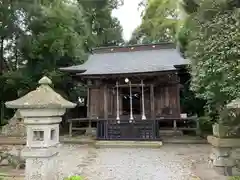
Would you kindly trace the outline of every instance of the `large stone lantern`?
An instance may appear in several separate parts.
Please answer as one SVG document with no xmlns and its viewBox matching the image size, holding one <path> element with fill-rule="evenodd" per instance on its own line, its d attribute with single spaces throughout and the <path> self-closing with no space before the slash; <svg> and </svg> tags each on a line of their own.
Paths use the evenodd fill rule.
<svg viewBox="0 0 240 180">
<path fill-rule="evenodd" d="M 49 85 L 52 83 L 50 79 L 44 76 L 39 82 L 40 86 L 35 90 L 16 100 L 12 101 L 6 102 L 6 106 L 9 108 L 13 108 L 18 109 L 21 115 L 24 119 L 24 123 L 26 127 L 27 135 L 27 141 L 26 146 L 23 150 L 22 154 L 26 159 L 25 180 L 35 180 L 39 179 L 44 180 L 53 180 L 57 179 L 56 174 L 56 166 L 55 157 L 58 153 L 57 146 L 59 143 L 59 124 L 62 120 L 62 116 L 65 112 L 67 108 L 73 108 L 77 105 L 65 99 L 60 95 L 53 90 Z"/>
<path fill-rule="evenodd" d="M 215 124 L 213 127 L 213 136 L 208 136 L 208 141 L 212 146 L 212 151 L 209 158 L 210 162 L 213 166 L 217 173 L 227 176 L 239 176 L 240 174 L 240 138 L 237 136 L 229 136 L 228 133 L 231 130 L 238 128 L 239 125 L 235 124 L 234 126 L 225 126 L 221 124 Z M 230 102 L 226 107 L 235 111 L 234 114 L 240 112 L 240 100 L 239 98 Z M 224 120 L 231 124 L 231 119 L 226 119 Z M 240 119 L 235 119 L 237 124 L 239 120 Z"/>
</svg>

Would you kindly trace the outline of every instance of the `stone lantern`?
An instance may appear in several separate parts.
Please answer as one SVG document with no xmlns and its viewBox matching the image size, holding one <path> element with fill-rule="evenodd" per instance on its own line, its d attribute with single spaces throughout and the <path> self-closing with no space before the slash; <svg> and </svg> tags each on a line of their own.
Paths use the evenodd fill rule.
<svg viewBox="0 0 240 180">
<path fill-rule="evenodd" d="M 56 172 L 56 164 L 55 158 L 58 153 L 57 146 L 59 143 L 59 124 L 62 119 L 61 117 L 65 112 L 67 108 L 73 108 L 77 105 L 73 103 L 66 100 L 60 95 L 53 90 L 49 85 L 53 83 L 51 81 L 48 77 L 43 77 L 39 82 L 40 86 L 35 90 L 16 100 L 12 101 L 6 102 L 6 107 L 18 109 L 21 115 L 24 119 L 24 123 L 26 127 L 27 135 L 27 142 L 25 147 L 22 152 L 22 156 L 26 159 L 25 180 L 53 180 L 57 179 Z"/>
<path fill-rule="evenodd" d="M 240 174 L 240 138 L 237 136 L 230 136 L 226 133 L 231 129 L 238 128 L 238 125 L 230 126 L 230 127 L 219 124 L 215 124 L 213 127 L 213 136 L 208 136 L 208 141 L 212 146 L 212 151 L 209 158 L 210 162 L 214 169 L 219 174 L 227 176 L 239 176 Z M 228 104 L 227 103 L 226 108 L 234 110 L 239 113 L 240 111 L 240 100 L 239 98 L 232 101 Z M 230 119 L 226 119 L 226 121 L 230 122 Z"/>
</svg>

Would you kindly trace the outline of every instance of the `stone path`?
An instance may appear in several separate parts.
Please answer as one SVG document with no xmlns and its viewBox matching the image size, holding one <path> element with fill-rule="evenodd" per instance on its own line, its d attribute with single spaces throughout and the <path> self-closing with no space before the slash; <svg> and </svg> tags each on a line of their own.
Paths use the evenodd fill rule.
<svg viewBox="0 0 240 180">
<path fill-rule="evenodd" d="M 159 149 L 137 148 L 109 148 L 97 149 L 82 145 L 62 145 L 58 158 L 60 167 L 59 175 L 61 179 L 69 175 L 82 175 L 89 180 L 195 180 L 200 179 L 195 176 L 201 176 L 201 180 L 225 180 L 224 178 L 217 175 L 212 171 L 208 167 L 207 161 L 210 149 L 209 145 L 179 145 L 165 145 Z"/>
</svg>

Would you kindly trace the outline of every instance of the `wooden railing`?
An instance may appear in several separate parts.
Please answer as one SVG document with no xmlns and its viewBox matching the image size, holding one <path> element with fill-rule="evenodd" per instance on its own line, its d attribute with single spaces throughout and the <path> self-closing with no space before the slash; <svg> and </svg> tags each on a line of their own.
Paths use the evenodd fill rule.
<svg viewBox="0 0 240 180">
<path fill-rule="evenodd" d="M 157 119 L 151 120 L 152 119 L 143 120 L 139 119 L 134 121 L 133 123 L 129 123 L 129 119 L 122 119 L 120 120 L 120 124 L 118 123 L 117 122 L 115 118 L 111 118 L 107 120 L 94 118 L 95 119 L 85 118 L 68 119 L 69 125 L 69 135 L 71 138 L 73 130 L 74 131 L 85 130 L 89 127 L 91 127 L 91 122 L 96 122 L 97 124 L 97 133 L 100 139 L 109 139 L 113 138 L 108 135 L 111 128 L 112 132 L 115 129 L 119 134 L 120 128 L 125 130 L 128 123 L 129 129 L 128 131 L 134 130 L 136 131 L 137 126 L 139 132 L 141 128 L 144 129 L 149 129 L 151 125 L 151 127 L 154 135 L 153 139 L 155 138 L 159 138 L 157 134 L 159 130 L 163 130 L 186 131 L 192 131 L 196 132 L 196 135 L 200 135 L 200 131 L 198 118 L 196 117 L 181 118 L 159 117 L 155 118 Z M 74 122 L 86 122 L 88 123 L 88 127 L 75 127 L 73 126 Z M 162 122 L 166 122 L 171 124 L 173 124 L 167 127 L 161 127 Z M 137 139 L 137 137 L 132 137 L 132 139 Z M 131 134 L 127 135 L 131 138 Z M 123 137 L 126 138 L 128 137 Z"/>
<path fill-rule="evenodd" d="M 160 122 L 160 126 L 159 129 L 162 130 L 170 130 L 179 131 L 177 130 L 184 131 L 195 131 L 196 135 L 200 135 L 201 133 L 200 129 L 199 122 L 198 118 L 194 116 L 195 117 L 179 118 L 168 118 L 160 117 L 155 119 Z M 161 127 L 161 122 L 165 122 L 172 123 L 172 127 Z"/>
<path fill-rule="evenodd" d="M 129 120 L 121 120 L 119 124 L 113 121 L 105 120 L 107 121 L 98 121 L 97 124 L 97 139 L 100 140 L 128 140 L 153 141 L 160 140 L 159 134 L 157 121 L 155 120 L 134 120 L 133 122 L 129 122 Z"/>
<path fill-rule="evenodd" d="M 83 118 L 76 118 L 72 119 L 68 119 L 69 127 L 69 136 L 72 137 L 72 132 L 75 131 L 85 130 L 90 127 L 91 127 L 91 122 L 96 122 L 100 119 Z M 88 126 L 86 127 L 75 127 L 73 126 L 74 122 L 78 122 L 79 123 L 84 122 L 88 123 Z"/>
</svg>

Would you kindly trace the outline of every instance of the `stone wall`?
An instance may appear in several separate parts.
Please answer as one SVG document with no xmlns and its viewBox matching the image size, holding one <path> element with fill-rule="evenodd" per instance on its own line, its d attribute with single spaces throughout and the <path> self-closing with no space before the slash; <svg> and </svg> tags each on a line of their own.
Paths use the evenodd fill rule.
<svg viewBox="0 0 240 180">
<path fill-rule="evenodd" d="M 20 114 L 19 111 L 16 111 L 15 115 L 9 120 L 8 119 L 8 124 L 4 125 L 0 131 L 0 135 L 4 136 L 21 137 L 25 137 L 26 135 L 26 130 L 25 126 L 23 122 L 23 119 Z"/>
<path fill-rule="evenodd" d="M 227 176 L 240 176 L 240 139 L 224 138 L 218 138 L 213 136 L 209 136 L 208 138 L 208 142 L 213 146 L 212 149 L 210 156 L 210 162 L 213 167 L 219 174 Z"/>
<path fill-rule="evenodd" d="M 18 164 L 22 163 L 24 160 L 22 156 L 21 157 L 21 152 L 24 147 L 24 145 L 0 145 L 0 167 L 2 166 L 6 166 L 10 165 L 11 166 L 15 166 L 12 168 L 17 168 Z M 12 156 L 9 156 L 10 155 Z"/>
</svg>

